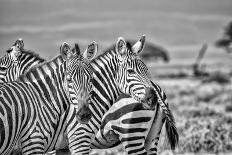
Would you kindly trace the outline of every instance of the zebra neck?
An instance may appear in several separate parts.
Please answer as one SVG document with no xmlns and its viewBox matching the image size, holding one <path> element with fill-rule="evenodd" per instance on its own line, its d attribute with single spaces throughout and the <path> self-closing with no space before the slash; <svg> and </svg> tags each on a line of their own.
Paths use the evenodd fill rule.
<svg viewBox="0 0 232 155">
<path fill-rule="evenodd" d="M 93 97 L 97 97 L 98 103 L 94 106 L 99 106 L 103 107 L 104 111 L 106 111 L 109 109 L 119 96 L 120 92 L 115 79 L 116 73 L 118 66 L 118 60 L 116 55 L 114 51 L 110 51 L 108 52 L 103 54 L 94 59 L 95 60 L 91 62 L 94 72 L 92 81 L 93 87 Z"/>
<path fill-rule="evenodd" d="M 23 53 L 20 57 L 19 71 L 19 75 L 25 74 L 28 70 L 34 67 L 35 67 L 40 64 L 46 61 L 44 60 L 46 59 L 43 59 L 37 56 L 31 55 L 33 54 Z"/>
<path fill-rule="evenodd" d="M 52 107 L 54 111 L 59 114 L 63 113 L 67 108 L 69 105 L 68 98 L 66 93 L 66 89 L 64 83 L 64 61 L 61 57 L 62 56 L 58 56 L 51 61 L 44 63 L 43 64 L 31 69 L 26 73 L 24 75 L 20 76 L 19 81 L 25 82 L 30 84 L 33 88 L 34 87 L 37 92 L 43 100 L 43 103 L 40 104 L 46 104 Z"/>
</svg>

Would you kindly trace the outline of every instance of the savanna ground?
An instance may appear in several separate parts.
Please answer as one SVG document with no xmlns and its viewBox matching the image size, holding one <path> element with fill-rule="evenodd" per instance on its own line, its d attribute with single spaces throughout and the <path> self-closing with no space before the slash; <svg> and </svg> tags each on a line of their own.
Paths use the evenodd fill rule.
<svg viewBox="0 0 232 155">
<path fill-rule="evenodd" d="M 198 78 L 191 76 L 191 72 L 190 68 L 181 69 L 177 68 L 166 69 L 158 67 L 150 67 L 153 74 L 153 80 L 159 84 L 167 94 L 170 107 L 174 114 L 176 121 L 180 137 L 179 147 L 173 152 L 170 149 L 165 138 L 165 130 L 162 130 L 162 135 L 159 144 L 159 153 L 163 155 L 182 154 L 221 154 L 232 154 L 232 81 L 232 71 L 228 68 L 223 70 L 218 68 L 216 70 L 225 75 L 223 76 L 230 76 L 230 82 L 220 83 L 216 82 L 207 78 Z M 93 155 L 102 154 L 108 155 L 125 154 L 120 147 L 112 150 L 96 151 L 91 152 Z M 215 70 L 210 73 L 215 73 Z M 177 75 L 180 77 L 173 77 Z"/>
</svg>

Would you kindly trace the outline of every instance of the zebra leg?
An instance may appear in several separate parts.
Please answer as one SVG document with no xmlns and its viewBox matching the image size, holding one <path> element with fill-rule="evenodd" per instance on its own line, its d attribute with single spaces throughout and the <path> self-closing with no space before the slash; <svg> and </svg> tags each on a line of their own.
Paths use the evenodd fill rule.
<svg viewBox="0 0 232 155">
<path fill-rule="evenodd" d="M 163 125 L 165 120 L 164 116 L 161 110 L 160 106 L 159 106 L 155 117 L 153 121 L 152 125 L 146 139 L 145 144 L 146 149 L 149 155 L 157 155 L 158 146 L 159 138 L 162 128 Z"/>
</svg>

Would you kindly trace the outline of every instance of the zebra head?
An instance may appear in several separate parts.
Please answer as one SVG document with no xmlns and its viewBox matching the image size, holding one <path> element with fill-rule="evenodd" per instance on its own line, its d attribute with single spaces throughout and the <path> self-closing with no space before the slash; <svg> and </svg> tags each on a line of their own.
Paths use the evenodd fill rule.
<svg viewBox="0 0 232 155">
<path fill-rule="evenodd" d="M 21 55 L 21 51 L 24 47 L 24 44 L 22 39 L 21 38 L 17 40 L 16 40 L 12 47 L 7 50 L 6 52 L 7 52 L 0 60 L 0 83 L 2 83 L 15 80 L 17 79 L 18 75 L 13 73 L 13 72 L 17 73 L 16 72 L 19 68 L 18 64 L 19 60 L 19 56 Z"/>
<path fill-rule="evenodd" d="M 96 55 L 97 51 L 97 46 L 96 42 L 92 42 L 87 48 L 84 53 L 81 54 L 78 44 L 75 44 L 75 48 L 71 50 L 70 46 L 66 43 L 63 43 L 61 47 L 61 54 L 65 61 L 66 59 L 66 75 L 68 90 L 69 98 L 70 102 L 74 105 L 75 109 L 77 109 L 77 118 L 80 123 L 87 123 L 91 117 L 92 113 L 90 109 L 89 108 L 89 95 L 92 89 L 92 83 L 91 81 L 93 72 L 92 68 L 90 64 L 90 60 Z"/>
<path fill-rule="evenodd" d="M 142 103 L 143 103 L 144 107 L 147 108 L 154 108 L 155 105 L 152 103 L 153 99 L 151 95 L 150 94 L 152 88 L 149 86 L 151 86 L 150 77 L 147 66 L 143 63 L 143 62 L 138 56 L 138 54 L 142 52 L 144 47 L 145 41 L 145 36 L 143 35 L 132 47 L 129 42 L 126 42 L 124 38 L 120 37 L 119 37 L 115 47 L 115 49 L 118 54 L 119 63 L 118 68 L 118 72 L 116 75 L 116 80 L 119 86 L 119 88 L 123 93 L 131 95 L 134 99 Z"/>
</svg>

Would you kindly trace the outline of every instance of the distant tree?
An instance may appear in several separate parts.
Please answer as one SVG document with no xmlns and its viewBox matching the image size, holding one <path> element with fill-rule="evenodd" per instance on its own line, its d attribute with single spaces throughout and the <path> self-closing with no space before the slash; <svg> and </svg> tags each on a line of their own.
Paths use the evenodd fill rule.
<svg viewBox="0 0 232 155">
<path fill-rule="evenodd" d="M 204 44 L 203 44 L 200 50 L 199 49 L 198 55 L 195 62 L 192 67 L 193 67 L 193 75 L 197 77 L 209 76 L 209 73 L 205 71 L 206 70 L 202 67 L 206 67 L 200 64 L 207 50 L 208 46 L 206 43 Z"/>
<path fill-rule="evenodd" d="M 229 38 L 231 42 L 232 40 L 232 20 L 228 25 L 225 30 L 225 36 L 226 34 Z"/>
<path fill-rule="evenodd" d="M 232 46 L 231 48 L 232 40 L 232 20 L 225 28 L 224 33 L 222 38 L 216 41 L 215 45 L 220 48 L 224 48 L 228 53 L 231 53 L 232 51 Z"/>
<path fill-rule="evenodd" d="M 152 61 L 161 60 L 165 62 L 166 63 L 168 63 L 170 60 L 169 54 L 167 50 L 163 47 L 162 47 L 159 45 L 154 44 L 150 42 L 146 41 L 145 46 L 143 51 L 140 55 L 141 59 L 142 57 L 143 59 L 148 61 L 148 60 Z M 112 45 L 105 50 L 106 51 L 116 48 L 115 47 L 114 43 L 113 45 Z M 129 40 L 127 41 L 131 44 L 137 43 L 136 42 L 136 40 L 127 39 Z"/>
</svg>

